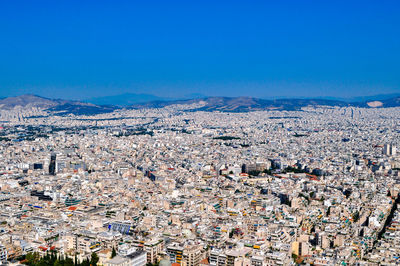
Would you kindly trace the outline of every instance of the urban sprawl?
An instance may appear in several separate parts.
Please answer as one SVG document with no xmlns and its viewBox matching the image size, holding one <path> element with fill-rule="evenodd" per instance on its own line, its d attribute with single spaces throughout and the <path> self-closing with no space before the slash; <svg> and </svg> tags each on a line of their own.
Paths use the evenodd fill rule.
<svg viewBox="0 0 400 266">
<path fill-rule="evenodd" d="M 10 265 L 43 265 L 45 259 L 63 261 L 64 265 L 86 263 L 109 266 L 144 265 L 255 265 L 293 265 L 297 264 L 330 265 L 400 265 L 400 176 L 400 158 L 396 153 L 400 132 L 400 108 L 309 107 L 295 112 L 275 110 L 240 113 L 190 111 L 194 105 L 174 105 L 158 109 L 120 110 L 104 114 L 75 116 L 51 114 L 38 108 L 0 110 L 0 261 Z"/>
</svg>

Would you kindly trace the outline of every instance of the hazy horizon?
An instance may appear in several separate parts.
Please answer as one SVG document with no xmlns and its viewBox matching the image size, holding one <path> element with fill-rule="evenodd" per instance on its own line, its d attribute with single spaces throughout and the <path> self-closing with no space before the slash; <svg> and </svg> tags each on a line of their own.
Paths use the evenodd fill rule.
<svg viewBox="0 0 400 266">
<path fill-rule="evenodd" d="M 143 102 L 148 102 L 157 100 L 164 101 L 168 101 L 190 99 L 202 98 L 217 97 L 232 97 L 230 98 L 243 97 L 256 98 L 268 100 L 281 99 L 313 99 L 336 100 L 348 102 L 358 102 L 374 100 L 380 100 L 400 97 L 400 93 L 377 94 L 365 95 L 361 95 L 348 97 L 322 96 L 275 96 L 263 97 L 244 95 L 205 95 L 201 94 L 193 95 L 186 95 L 174 97 L 166 97 L 153 94 L 145 93 L 131 93 L 127 92 L 129 93 L 113 94 L 104 96 L 94 97 L 89 96 L 85 98 L 52 97 L 47 96 L 35 93 L 26 93 L 15 95 L 4 96 L 0 96 L 0 100 L 1 99 L 12 97 L 17 97 L 25 95 L 32 95 L 44 98 L 52 99 L 71 100 L 76 101 L 91 102 L 95 103 L 95 100 L 100 99 L 105 99 L 109 97 L 111 98 L 115 97 L 117 99 L 119 98 L 123 100 L 123 96 L 137 96 L 150 97 L 149 100 L 143 100 Z"/>
</svg>

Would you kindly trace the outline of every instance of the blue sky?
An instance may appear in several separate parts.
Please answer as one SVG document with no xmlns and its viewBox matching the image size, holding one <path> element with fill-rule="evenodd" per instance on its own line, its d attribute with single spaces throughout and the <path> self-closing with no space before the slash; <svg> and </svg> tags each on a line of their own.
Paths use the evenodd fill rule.
<svg viewBox="0 0 400 266">
<path fill-rule="evenodd" d="M 400 92 L 400 1 L 272 1 L 109 1 L 30 1 L 6 0 L 0 2 L 0 96 L 7 96 L 31 93 L 49 97 L 80 99 L 124 93 L 149 93 L 161 96 L 178 97 L 192 93 L 199 93 L 207 95 L 274 97 L 306 97 L 335 96 L 346 97 Z"/>
</svg>

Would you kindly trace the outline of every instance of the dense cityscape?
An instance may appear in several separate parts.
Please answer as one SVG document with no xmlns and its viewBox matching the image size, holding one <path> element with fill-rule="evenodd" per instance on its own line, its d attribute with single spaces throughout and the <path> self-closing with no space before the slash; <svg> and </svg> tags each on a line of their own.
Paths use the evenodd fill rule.
<svg viewBox="0 0 400 266">
<path fill-rule="evenodd" d="M 396 152 L 399 142 L 400 108 L 307 107 L 297 111 L 271 110 L 239 113 L 191 111 L 202 104 L 196 103 L 190 105 L 173 105 L 162 108 L 132 110 L 124 109 L 98 115 L 52 115 L 39 108 L 24 108 L 1 111 L 0 176 L 1 195 L 0 258 L 4 264 L 53 265 L 103 265 L 107 266 L 144 265 L 294 265 L 299 263 L 318 265 L 388 265 L 399 263 L 400 215 L 398 210 L 400 183 L 400 159 Z"/>
<path fill-rule="evenodd" d="M 209 1 L 141 1 L 13 0 L 0 3 L 0 266 L 357 266 L 400 265 L 400 1 Z"/>
</svg>

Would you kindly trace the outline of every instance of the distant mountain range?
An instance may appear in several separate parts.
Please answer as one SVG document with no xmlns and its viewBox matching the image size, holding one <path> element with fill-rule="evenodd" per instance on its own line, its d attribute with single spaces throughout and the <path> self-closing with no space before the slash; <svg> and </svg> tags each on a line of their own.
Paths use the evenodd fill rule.
<svg viewBox="0 0 400 266">
<path fill-rule="evenodd" d="M 130 107 L 135 109 L 150 108 L 161 108 L 173 104 L 184 104 L 203 103 L 202 107 L 192 110 L 195 111 L 211 111 L 234 112 L 243 112 L 267 110 L 298 110 L 306 106 L 317 106 L 321 105 L 330 106 L 349 106 L 349 104 L 344 102 L 331 100 L 315 99 L 288 99 L 270 100 L 248 97 L 209 97 L 205 98 L 173 101 L 164 102 L 166 101 L 157 101 L 133 105 Z"/>
<path fill-rule="evenodd" d="M 111 112 L 117 109 L 124 108 L 131 109 L 154 108 L 160 108 L 171 105 L 178 104 L 199 104 L 201 106 L 191 111 L 210 111 L 233 112 L 243 112 L 267 110 L 299 110 L 304 107 L 331 106 L 343 107 L 350 106 L 354 107 L 375 108 L 400 107 L 400 95 L 390 98 L 383 96 L 369 99 L 365 101 L 351 102 L 333 99 L 281 99 L 271 100 L 249 97 L 205 97 L 189 99 L 181 99 L 177 100 L 159 97 L 147 94 L 126 94 L 114 96 L 97 98 L 92 98 L 92 102 L 84 101 L 86 102 L 57 99 L 51 99 L 35 95 L 24 95 L 0 99 L 0 110 L 11 110 L 17 108 L 38 108 L 62 115 L 68 114 L 83 115 L 90 115 Z M 116 102 L 120 102 L 117 106 Z"/>
<path fill-rule="evenodd" d="M 174 104 L 190 104 L 203 102 L 203 106 L 192 111 L 211 111 L 234 112 L 243 112 L 267 110 L 289 110 L 287 111 L 299 110 L 304 107 L 330 106 L 331 107 L 354 107 L 375 108 L 400 107 L 400 97 L 398 97 L 382 100 L 374 100 L 358 102 L 348 102 L 339 100 L 321 99 L 281 99 L 271 100 L 249 97 L 205 97 L 207 98 L 171 101 L 154 101 L 141 104 L 135 104 L 129 107 L 134 109 L 151 108 L 160 108 Z"/>
<path fill-rule="evenodd" d="M 35 95 L 28 94 L 19 96 L 0 99 L 0 110 L 11 110 L 17 108 L 37 108 L 46 110 L 63 115 L 66 114 L 76 114 L 76 115 L 105 113 L 114 111 L 116 108 L 112 106 L 101 106 L 90 103 L 87 103 L 76 101 L 57 99 L 51 99 Z"/>
<path fill-rule="evenodd" d="M 400 93 L 394 93 L 390 94 L 382 94 L 366 96 L 362 96 L 347 98 L 341 98 L 329 97 L 325 99 L 331 99 L 343 101 L 352 103 L 359 102 L 379 101 L 389 100 L 390 99 L 398 98 L 400 97 Z"/>
<path fill-rule="evenodd" d="M 190 94 L 180 98 L 175 98 L 161 97 L 150 94 L 144 94 L 124 93 L 124 94 L 108 96 L 91 98 L 84 100 L 84 102 L 92 103 L 98 105 L 111 105 L 116 106 L 125 107 L 137 104 L 141 104 L 151 102 L 166 102 L 180 100 L 206 98 L 206 96 L 201 94 L 196 93 Z"/>
<path fill-rule="evenodd" d="M 165 101 L 172 100 L 170 99 L 149 94 L 138 94 L 126 93 L 124 94 L 116 95 L 101 97 L 90 98 L 83 101 L 98 105 L 103 105 L 124 106 L 129 106 L 134 104 L 143 103 L 154 101 Z"/>
</svg>

